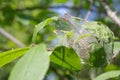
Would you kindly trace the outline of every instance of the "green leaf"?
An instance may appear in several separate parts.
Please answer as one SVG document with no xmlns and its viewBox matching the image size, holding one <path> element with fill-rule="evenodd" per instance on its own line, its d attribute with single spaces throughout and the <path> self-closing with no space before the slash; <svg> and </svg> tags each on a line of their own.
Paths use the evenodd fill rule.
<svg viewBox="0 0 120 80">
<path fill-rule="evenodd" d="M 120 49 L 120 42 L 116 42 L 118 41 L 114 42 L 114 51 L 113 49 L 114 53 Z"/>
<path fill-rule="evenodd" d="M 34 32 L 33 35 L 32 42 L 35 42 L 35 39 L 39 31 L 45 27 L 46 25 L 50 24 L 53 20 L 57 20 L 59 18 L 57 17 L 51 17 L 53 18 L 49 18 L 35 26 Z"/>
<path fill-rule="evenodd" d="M 112 31 L 105 25 L 99 22 L 91 21 L 93 22 L 86 22 L 83 26 L 85 29 L 89 31 L 92 35 L 96 37 L 101 41 L 106 42 L 106 43 L 109 42 L 113 41 L 114 37 L 114 35 Z"/>
<path fill-rule="evenodd" d="M 90 57 L 90 61 L 94 67 L 98 67 L 105 66 L 107 62 L 106 58 L 106 54 L 104 48 L 101 44 L 97 43 L 92 43 L 91 46 Z"/>
<path fill-rule="evenodd" d="M 55 49 L 51 55 L 50 54 L 50 58 L 51 62 L 52 62 L 60 66 L 62 66 L 70 70 L 72 70 L 79 71 L 81 68 L 81 62 L 79 57 L 76 53 L 73 48 L 68 48 L 64 46 L 60 46 L 56 48 Z"/>
<path fill-rule="evenodd" d="M 44 77 L 47 70 L 49 66 L 49 58 L 47 50 L 46 51 L 46 46 L 43 44 L 39 44 L 41 45 L 38 45 L 34 47 L 33 47 L 19 60 L 13 69 L 9 78 L 9 80 L 43 80 Z"/>
<path fill-rule="evenodd" d="M 26 47 L 28 48 L 21 48 L 17 49 L 4 52 L 0 53 L 0 67 L 1 67 L 10 62 L 11 62 L 24 54 L 25 54 L 25 52 L 30 48 Z"/>
<path fill-rule="evenodd" d="M 112 71 L 104 73 L 94 79 L 95 80 L 107 80 L 107 79 L 116 77 L 120 76 L 120 70 L 116 71 Z"/>
<path fill-rule="evenodd" d="M 56 3 L 58 3 L 56 4 L 65 3 L 69 0 L 54 0 L 55 5 Z"/>
<path fill-rule="evenodd" d="M 106 52 L 107 62 L 109 62 L 113 54 L 113 49 L 114 35 L 112 31 L 105 25 L 99 22 L 91 21 L 93 22 L 87 22 L 82 26 L 87 30 L 88 30 L 91 35 L 92 36 L 96 38 L 97 42 L 101 44 L 102 46 L 103 44 L 104 50 Z"/>
</svg>

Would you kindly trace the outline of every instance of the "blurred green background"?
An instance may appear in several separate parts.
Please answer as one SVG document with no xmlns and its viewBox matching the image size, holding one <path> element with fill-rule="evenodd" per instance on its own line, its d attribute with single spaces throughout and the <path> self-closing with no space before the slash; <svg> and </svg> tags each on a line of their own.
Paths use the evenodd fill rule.
<svg viewBox="0 0 120 80">
<path fill-rule="evenodd" d="M 55 16 L 63 16 L 65 12 L 74 16 L 82 18 L 86 18 L 87 15 L 90 10 L 90 16 L 89 14 L 88 20 L 93 21 L 93 20 L 102 22 L 108 26 L 114 33 L 116 37 L 116 40 L 119 41 L 120 39 L 120 26 L 119 26 L 108 16 L 107 16 L 106 12 L 101 3 L 99 0 L 0 0 L 0 28 L 4 29 L 7 32 L 26 46 L 28 46 L 31 44 L 31 40 L 33 32 L 34 26 L 40 22 L 50 17 Z M 1 34 L 0 35 L 0 52 L 6 51 L 9 50 L 20 47 L 20 46 L 17 45 L 12 41 L 7 38 Z M 7 80 L 9 74 L 13 65 L 14 65 L 15 61 L 14 62 L 4 66 L 5 67 L 0 68 L 0 80 Z M 120 0 L 105 0 L 106 2 L 109 6 L 118 16 L 119 18 L 120 14 Z M 56 75 L 54 72 L 49 71 L 50 74 L 47 78 L 46 76 L 46 80 L 57 80 L 57 77 L 52 77 Z M 112 68 L 114 69 L 118 69 L 120 67 L 113 65 L 111 66 L 113 67 L 107 67 L 106 71 Z M 44 41 L 43 36 L 45 36 L 47 33 L 43 34 L 42 34 L 40 38 L 40 41 Z M 50 79 L 49 76 L 52 76 Z"/>
</svg>

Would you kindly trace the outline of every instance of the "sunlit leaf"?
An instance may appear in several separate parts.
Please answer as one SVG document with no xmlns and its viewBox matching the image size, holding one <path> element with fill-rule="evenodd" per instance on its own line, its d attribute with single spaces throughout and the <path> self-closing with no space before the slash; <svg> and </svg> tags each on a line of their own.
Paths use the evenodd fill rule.
<svg viewBox="0 0 120 80">
<path fill-rule="evenodd" d="M 64 46 L 60 46 L 56 48 L 55 49 L 51 55 L 50 58 L 51 62 L 52 62 L 60 66 L 62 66 L 70 70 L 74 70 L 77 71 L 81 70 L 81 62 L 79 57 L 76 53 L 73 48 L 68 48 Z"/>
<path fill-rule="evenodd" d="M 9 80 L 43 80 L 44 77 L 49 65 L 49 58 L 46 48 L 44 44 L 39 44 L 41 45 L 38 45 L 30 49 L 17 63 L 13 69 L 9 78 Z"/>
<path fill-rule="evenodd" d="M 1 67 L 6 64 L 18 58 L 24 54 L 25 54 L 25 52 L 30 48 L 18 48 L 20 49 L 16 49 L 4 52 L 0 53 L 0 67 Z"/>
<path fill-rule="evenodd" d="M 120 49 L 120 42 L 114 42 L 114 53 Z"/>
<path fill-rule="evenodd" d="M 116 71 L 112 71 L 104 73 L 95 78 L 94 80 L 107 80 L 107 79 L 116 77 L 120 76 L 120 70 Z"/>
<path fill-rule="evenodd" d="M 69 0 L 54 0 L 55 5 L 57 2 L 57 4 L 62 3 L 64 3 L 68 1 Z"/>
<path fill-rule="evenodd" d="M 108 71 L 106 72 L 113 70 L 119 70 L 119 66 L 118 66 L 114 64 L 109 64 L 111 65 L 107 65 L 107 68 L 106 66 L 105 71 Z"/>
<path fill-rule="evenodd" d="M 58 17 L 51 17 L 53 18 L 49 18 L 35 26 L 35 27 L 33 35 L 32 42 L 34 42 L 37 35 L 40 30 L 50 23 L 54 20 L 58 19 Z"/>
</svg>

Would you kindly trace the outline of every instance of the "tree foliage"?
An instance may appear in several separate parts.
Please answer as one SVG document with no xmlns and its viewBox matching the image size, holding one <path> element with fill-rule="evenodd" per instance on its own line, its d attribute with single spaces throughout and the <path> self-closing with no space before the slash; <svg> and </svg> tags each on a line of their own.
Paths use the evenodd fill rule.
<svg viewBox="0 0 120 80">
<path fill-rule="evenodd" d="M 107 1 L 101 0 L 20 0 L 22 1 L 16 0 L 1 0 L 0 3 L 0 48 L 0 80 L 49 80 L 55 78 L 52 80 L 80 80 L 78 79 L 85 80 L 104 80 L 108 79 L 113 80 L 120 80 L 120 57 L 119 53 L 120 51 L 119 33 L 120 29 L 119 22 L 119 15 L 118 15 L 120 7 L 119 6 L 119 0 L 105 0 Z M 64 11 L 68 11 L 68 14 L 63 14 Z M 114 10 L 118 13 L 117 14 L 113 14 Z M 17 48 L 21 46 L 23 48 Z M 68 15 L 70 14 L 74 16 Z"/>
</svg>

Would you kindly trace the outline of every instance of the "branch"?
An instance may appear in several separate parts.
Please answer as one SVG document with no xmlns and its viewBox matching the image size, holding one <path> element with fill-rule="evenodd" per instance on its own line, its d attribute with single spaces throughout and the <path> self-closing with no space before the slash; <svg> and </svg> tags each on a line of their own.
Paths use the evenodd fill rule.
<svg viewBox="0 0 120 80">
<path fill-rule="evenodd" d="M 90 2 L 90 7 L 85 17 L 85 20 L 89 20 L 88 19 L 91 13 L 93 4 L 93 0 L 89 0 Z"/>
<path fill-rule="evenodd" d="M 116 51 L 115 50 L 114 54 L 111 59 L 109 64 L 114 63 L 118 57 L 120 53 L 120 49 Z"/>
<path fill-rule="evenodd" d="M 2 28 L 0 26 L 0 34 L 4 36 L 12 41 L 20 47 L 25 47 L 25 45 L 15 38 L 7 32 Z"/>
<path fill-rule="evenodd" d="M 120 49 L 116 51 L 112 57 L 112 59 L 113 59 L 117 58 L 120 53 Z"/>
<path fill-rule="evenodd" d="M 116 14 L 116 13 L 112 11 L 108 5 L 106 4 L 105 0 L 100 0 L 100 1 L 102 4 L 104 8 L 105 9 L 108 16 L 120 27 L 120 20 Z"/>
<path fill-rule="evenodd" d="M 82 6 L 78 7 L 72 6 L 60 5 L 56 6 L 35 6 L 31 7 L 21 8 L 14 9 L 14 11 L 21 11 L 30 10 L 34 10 L 39 9 L 37 10 L 42 9 L 56 9 L 61 8 L 72 9 L 77 10 L 82 8 Z M 1 11 L 5 8 L 3 7 L 1 8 L 0 9 Z"/>
</svg>

